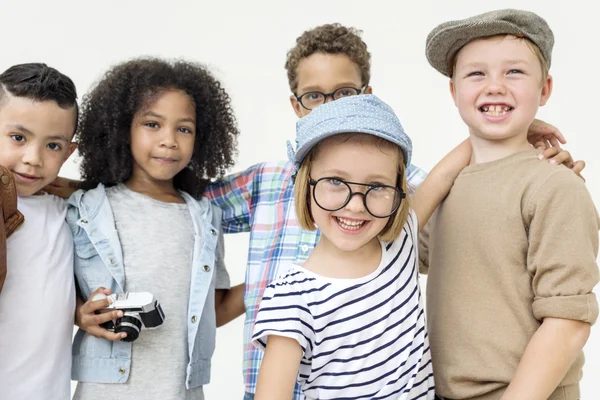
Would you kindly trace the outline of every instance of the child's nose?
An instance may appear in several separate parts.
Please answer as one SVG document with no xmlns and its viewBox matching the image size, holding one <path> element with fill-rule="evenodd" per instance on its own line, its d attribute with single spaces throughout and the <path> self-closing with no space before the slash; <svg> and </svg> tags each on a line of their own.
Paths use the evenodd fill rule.
<svg viewBox="0 0 600 400">
<path fill-rule="evenodd" d="M 24 151 L 22 159 L 22 162 L 29 165 L 36 166 L 40 166 L 43 164 L 42 159 L 41 151 L 36 147 L 38 146 L 27 146 L 28 148 Z"/>
<path fill-rule="evenodd" d="M 172 132 L 166 132 L 163 136 L 160 145 L 164 147 L 171 148 L 177 148 L 177 146 L 176 135 Z"/>
<path fill-rule="evenodd" d="M 492 77 L 491 77 L 488 82 L 487 86 L 486 87 L 486 94 L 494 95 L 499 94 L 504 94 L 506 91 L 504 83 L 502 78 Z"/>
<path fill-rule="evenodd" d="M 354 192 L 350 200 L 347 204 L 345 208 L 349 211 L 353 212 L 354 213 L 360 213 L 365 211 L 364 200 L 364 196 L 363 194 L 359 192 Z"/>
</svg>

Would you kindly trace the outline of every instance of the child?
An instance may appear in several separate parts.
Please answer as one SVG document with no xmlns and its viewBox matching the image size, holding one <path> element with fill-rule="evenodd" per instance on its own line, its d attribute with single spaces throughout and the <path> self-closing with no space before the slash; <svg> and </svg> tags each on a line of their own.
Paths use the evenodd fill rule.
<svg viewBox="0 0 600 400">
<path fill-rule="evenodd" d="M 74 399 L 110 398 L 179 399 L 203 399 L 202 386 L 209 382 L 211 357 L 214 351 L 216 322 L 223 323 L 240 314 L 243 307 L 240 285 L 237 298 L 228 293 L 229 279 L 223 263 L 221 212 L 202 196 L 207 179 L 221 174 L 232 164 L 238 132 L 227 93 L 203 66 L 183 61 L 169 62 L 157 59 L 138 59 L 121 64 L 111 69 L 83 101 L 79 139 L 84 185 L 92 190 L 77 192 L 69 201 L 68 221 L 74 233 L 75 247 L 75 274 L 83 297 L 88 298 L 97 293 L 151 292 L 160 303 L 165 314 L 165 322 L 155 330 L 143 330 L 132 344 L 124 333 L 110 333 L 97 325 L 117 316 L 115 311 L 98 319 L 93 312 L 109 305 L 107 300 L 89 301 L 81 307 L 78 316 L 82 329 L 78 331 L 73 344 L 73 379 L 79 381 Z M 230 315 L 230 304 L 238 301 L 237 315 Z"/>
<path fill-rule="evenodd" d="M 18 200 L 18 209 L 25 217 L 25 222 L 7 240 L 7 256 L 8 272 L 0 297 L 0 379 L 1 397 L 6 399 L 35 400 L 39 399 L 62 400 L 70 398 L 71 341 L 75 300 L 75 289 L 73 275 L 73 238 L 65 220 L 68 204 L 57 197 L 39 191 L 56 178 L 62 165 L 77 147 L 72 141 L 76 126 L 78 113 L 76 88 L 72 80 L 55 69 L 40 63 L 13 65 L 0 75 L 0 163 L 14 174 Z"/>
<path fill-rule="evenodd" d="M 582 348 L 598 315 L 598 305 L 592 290 L 598 281 L 598 215 L 583 181 L 563 167 L 537 161 L 537 153 L 527 145 L 527 128 L 538 110 L 550 97 L 553 80 L 548 74 L 554 37 L 547 23 L 536 14 L 517 10 L 501 10 L 441 24 L 427 38 L 427 55 L 431 64 L 450 79 L 451 94 L 461 116 L 468 127 L 473 148 L 472 164 L 463 170 L 432 221 L 429 245 L 420 251 L 421 263 L 428 268 L 427 305 L 431 345 L 438 396 L 455 399 L 580 399 L 579 384 L 584 359 Z"/>
<path fill-rule="evenodd" d="M 207 189 L 206 195 L 223 210 L 222 230 L 227 233 L 250 232 L 244 299 L 246 314 L 244 333 L 244 379 L 247 399 L 251 400 L 256 388 L 256 382 L 263 352 L 251 345 L 252 330 L 259 304 L 265 288 L 282 272 L 279 265 L 305 261 L 319 239 L 319 232 L 301 229 L 294 211 L 292 176 L 293 164 L 288 161 L 259 163 L 239 173 L 230 175 L 211 184 Z M 291 95 L 289 100 L 295 113 L 299 118 L 309 113 L 320 104 L 351 95 L 372 93 L 370 82 L 370 53 L 360 37 L 360 31 L 337 24 L 326 24 L 306 31 L 297 39 L 296 44 L 287 55 L 286 67 Z M 551 147 L 542 154 L 548 158 L 554 156 L 555 162 L 564 162 L 577 173 L 581 171 L 584 162 L 573 163 L 568 152 L 564 151 L 557 154 L 559 148 Z M 531 125 L 531 143 L 538 145 L 538 139 L 551 137 L 555 132 L 560 139 L 560 134 L 550 126 L 541 123 Z M 409 193 L 415 190 L 426 176 L 425 172 L 411 164 L 406 169 Z M 53 190 L 61 193 L 74 191 L 68 187 L 60 187 Z M 300 390 L 298 386 L 295 391 L 295 398 L 300 397 Z M 97 333 L 104 336 L 109 335 L 104 329 Z M 58 182 L 66 186 L 76 182 Z"/>
<path fill-rule="evenodd" d="M 290 153 L 297 174 L 294 188 L 297 214 L 302 227 L 307 230 L 321 229 L 321 236 L 314 250 L 305 262 L 293 265 L 286 276 L 271 283 L 266 289 L 255 323 L 253 343 L 265 351 L 256 393 L 256 399 L 290 399 L 297 378 L 307 399 L 361 398 L 434 399 L 433 375 L 423 306 L 419 289 L 416 249 L 418 232 L 450 188 L 458 172 L 468 163 L 471 149 L 468 142 L 458 147 L 430 173 L 409 204 L 405 174 L 412 150 L 411 142 L 391 108 L 371 94 L 344 99 L 322 106 L 298 122 L 296 141 L 298 148 Z"/>
</svg>

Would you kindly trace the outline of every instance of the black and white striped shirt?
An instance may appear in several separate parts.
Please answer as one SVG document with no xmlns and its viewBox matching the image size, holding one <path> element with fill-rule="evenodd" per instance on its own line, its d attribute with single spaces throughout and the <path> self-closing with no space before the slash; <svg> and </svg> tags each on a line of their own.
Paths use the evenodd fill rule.
<svg viewBox="0 0 600 400">
<path fill-rule="evenodd" d="M 382 260 L 377 270 L 367 276 L 356 279 L 333 279 L 318 275 L 299 266 L 292 266 L 286 275 L 270 284 L 265 291 L 255 323 L 253 339 L 254 346 L 265 349 L 269 335 L 285 336 L 297 340 L 303 351 L 298 380 L 307 399 L 434 399 L 434 383 L 423 303 L 418 282 L 417 223 L 416 216 L 412 210 L 400 237 L 392 243 L 382 243 Z"/>
</svg>

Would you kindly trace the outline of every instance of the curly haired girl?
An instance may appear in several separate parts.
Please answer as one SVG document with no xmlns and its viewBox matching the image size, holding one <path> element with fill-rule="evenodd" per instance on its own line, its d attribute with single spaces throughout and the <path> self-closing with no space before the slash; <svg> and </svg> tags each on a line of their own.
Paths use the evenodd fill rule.
<svg viewBox="0 0 600 400">
<path fill-rule="evenodd" d="M 73 231 L 75 243 L 75 272 L 82 300 L 78 304 L 76 321 L 80 328 L 74 340 L 72 377 L 79 382 L 74 398 L 203 399 L 202 386 L 210 381 L 210 361 L 214 348 L 216 325 L 227 322 L 243 312 L 242 290 L 229 290 L 229 278 L 223 262 L 223 242 L 220 224 L 222 212 L 201 195 L 209 179 L 220 175 L 232 165 L 238 132 L 229 97 L 218 81 L 201 65 L 183 61 L 174 62 L 146 57 L 126 62 L 111 68 L 84 99 L 78 137 L 84 189 L 72 195 L 67 219 Z M 109 305 L 109 299 L 91 300 L 96 294 L 150 292 L 160 303 L 165 315 L 165 322 L 156 329 L 118 329 L 125 324 L 122 310 L 96 314 Z M 114 321 L 111 332 L 101 326 L 110 321 Z M 160 369 L 160 383 L 156 386 L 157 368 Z"/>
</svg>

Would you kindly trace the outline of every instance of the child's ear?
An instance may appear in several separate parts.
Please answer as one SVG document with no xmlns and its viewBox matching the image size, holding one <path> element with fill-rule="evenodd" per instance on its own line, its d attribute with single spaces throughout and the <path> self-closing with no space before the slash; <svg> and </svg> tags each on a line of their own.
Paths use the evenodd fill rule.
<svg viewBox="0 0 600 400">
<path fill-rule="evenodd" d="M 553 79 L 551 75 L 548 75 L 543 84 L 541 94 L 540 102 L 540 106 L 544 106 L 547 102 L 552 92 L 553 86 Z"/>
<path fill-rule="evenodd" d="M 296 98 L 294 94 L 290 95 L 290 103 L 294 111 L 298 118 L 302 118 L 304 116 L 302 112 L 303 110 L 303 108 L 299 101 Z"/>
<path fill-rule="evenodd" d="M 68 147 L 67 151 L 65 155 L 64 161 L 66 161 L 78 147 L 78 144 L 74 142 L 71 142 Z"/>
<path fill-rule="evenodd" d="M 449 89 L 454 102 L 455 106 L 457 106 L 457 102 L 455 86 L 454 87 L 454 83 L 452 77 L 449 81 Z"/>
<path fill-rule="evenodd" d="M 373 94 L 373 91 L 371 86 L 367 86 L 364 91 L 363 93 L 366 94 Z"/>
</svg>

